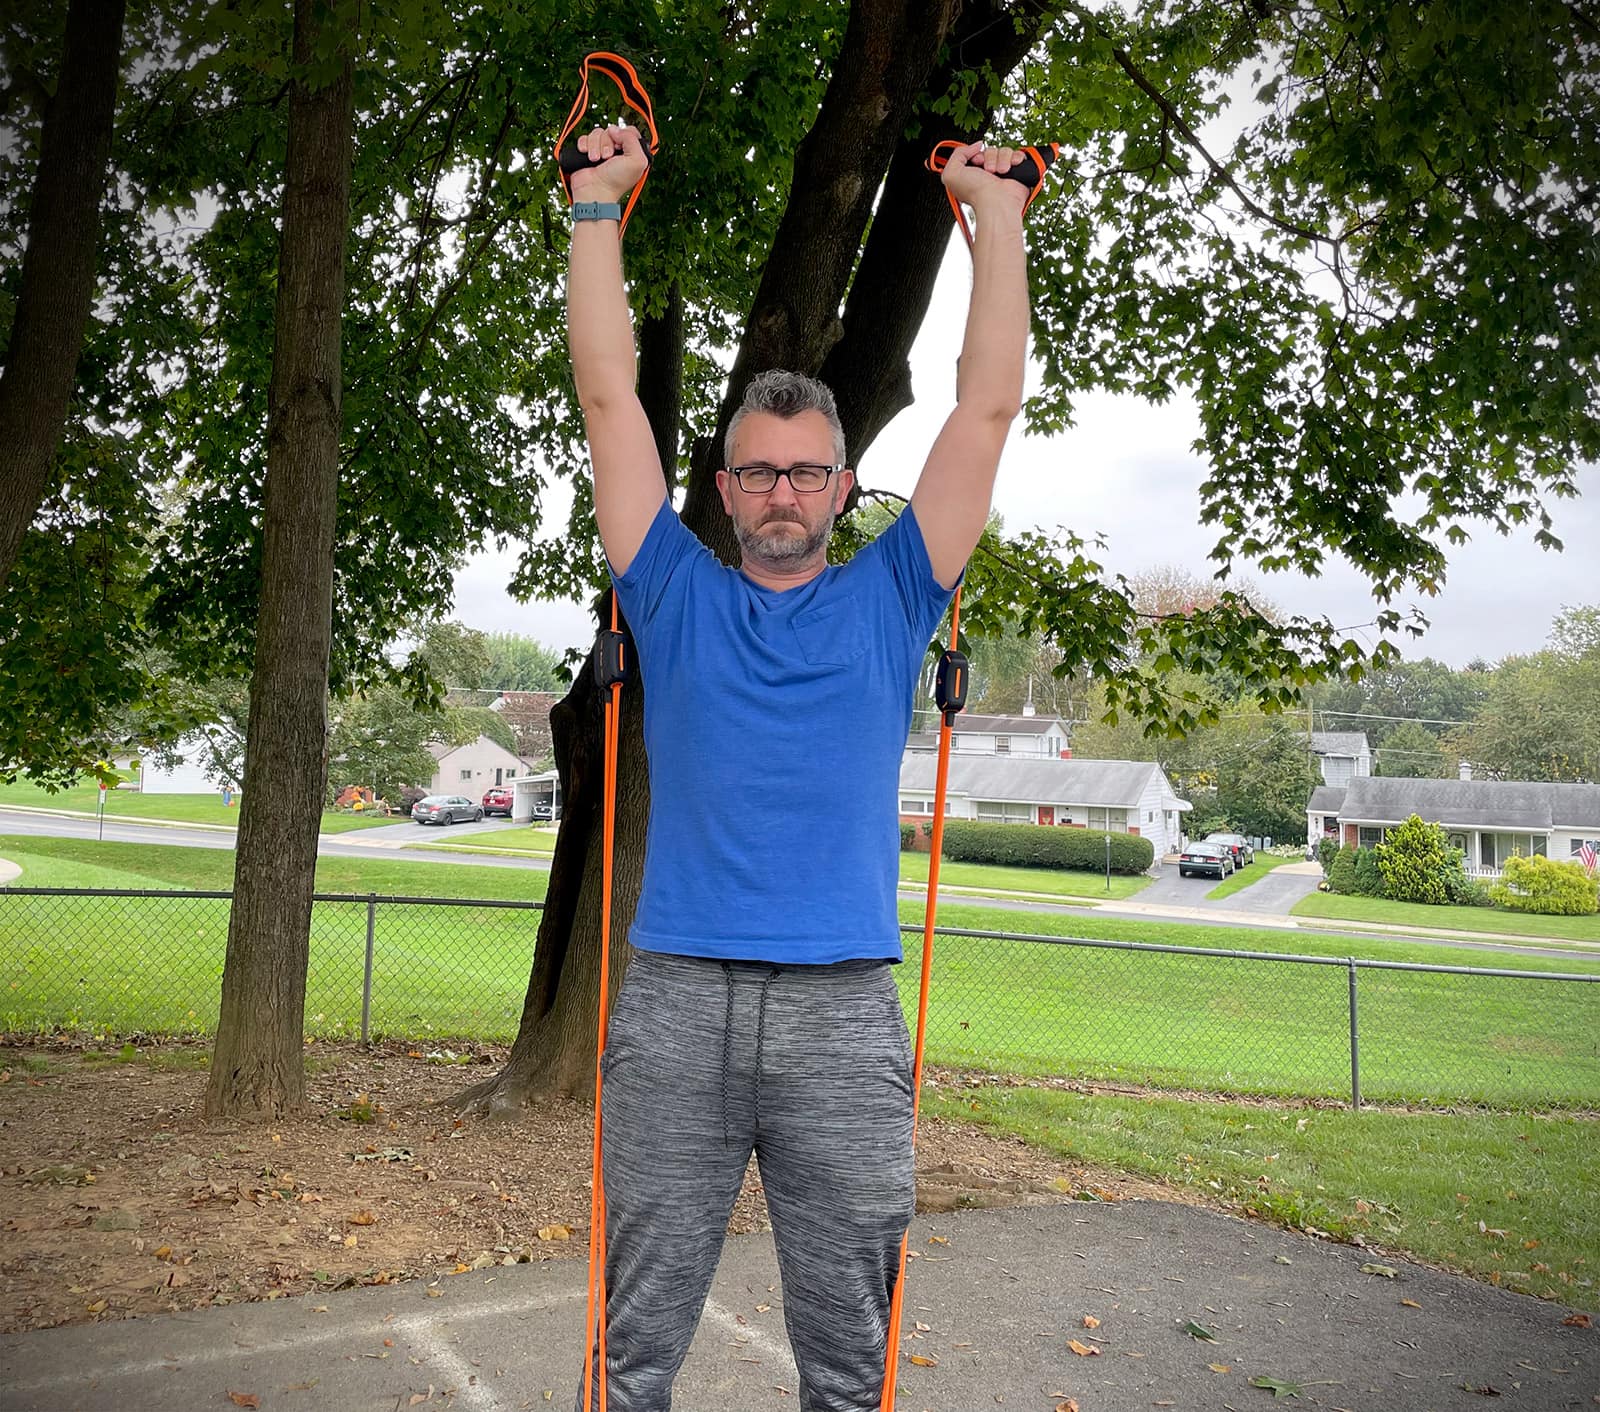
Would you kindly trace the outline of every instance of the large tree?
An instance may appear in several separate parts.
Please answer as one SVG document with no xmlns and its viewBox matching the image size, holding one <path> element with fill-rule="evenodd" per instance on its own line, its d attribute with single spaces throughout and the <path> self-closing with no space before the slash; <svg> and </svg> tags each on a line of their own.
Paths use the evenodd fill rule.
<svg viewBox="0 0 1600 1412">
<path fill-rule="evenodd" d="M 303 1021 L 314 876 L 327 753 L 326 704 L 330 651 L 342 412 L 341 339 L 352 147 L 354 6 L 296 0 L 271 381 L 266 402 L 267 463 L 262 511 L 261 581 L 246 745 L 245 778 L 218 1027 L 204 1102 L 207 1115 L 278 1117 L 304 1104 Z"/>
</svg>

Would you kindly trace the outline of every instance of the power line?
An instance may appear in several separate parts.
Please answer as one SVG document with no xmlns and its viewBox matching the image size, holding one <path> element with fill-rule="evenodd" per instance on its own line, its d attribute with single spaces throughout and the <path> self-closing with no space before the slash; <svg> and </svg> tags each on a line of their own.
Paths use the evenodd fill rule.
<svg viewBox="0 0 1600 1412">
<path fill-rule="evenodd" d="M 1473 725 L 1473 720 L 1460 720 L 1383 715 L 1371 712 L 1330 710 L 1323 708 L 1313 708 L 1320 716 L 1355 717 L 1397 722 L 1406 722 L 1411 721 L 1426 724 L 1461 725 Z"/>
</svg>

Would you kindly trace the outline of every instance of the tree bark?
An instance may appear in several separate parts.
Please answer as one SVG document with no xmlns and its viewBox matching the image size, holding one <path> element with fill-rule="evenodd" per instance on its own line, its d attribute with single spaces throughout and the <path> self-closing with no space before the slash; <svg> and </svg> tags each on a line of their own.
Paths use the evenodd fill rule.
<svg viewBox="0 0 1600 1412">
<path fill-rule="evenodd" d="M 0 385 L 0 589 L 15 563 L 24 536 L 45 495 L 69 411 L 84 334 L 94 295 L 102 200 L 111 141 L 126 0 L 71 0 L 66 22 L 63 60 L 56 92 L 46 106 L 16 307 Z"/>
<path fill-rule="evenodd" d="M 290 97 L 263 513 L 262 586 L 234 887 L 218 1030 L 204 1103 L 205 1115 L 277 1118 L 304 1106 L 303 1019 L 317 845 L 326 767 L 326 719 L 341 421 L 341 329 L 352 156 L 353 110 L 349 10 L 331 13 L 315 0 L 294 0 L 294 62 L 299 75 Z M 305 75 L 332 40 L 343 60 L 333 80 L 314 90 Z"/>
</svg>

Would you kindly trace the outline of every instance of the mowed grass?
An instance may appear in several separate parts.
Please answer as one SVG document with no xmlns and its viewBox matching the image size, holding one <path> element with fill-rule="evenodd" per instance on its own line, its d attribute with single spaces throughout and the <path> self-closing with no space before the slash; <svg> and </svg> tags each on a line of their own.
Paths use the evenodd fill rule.
<svg viewBox="0 0 1600 1412">
<path fill-rule="evenodd" d="M 1070 1076 L 1227 1093 L 1350 1097 L 1349 972 L 1347 965 L 1146 952 L 976 937 L 938 936 L 935 941 L 927 1045 L 932 1063 L 1004 1073 Z M 1162 944 L 1236 952 L 1300 953 L 1342 962 L 1355 944 L 1370 958 L 1423 964 L 1526 969 L 1590 977 L 1588 982 L 1363 969 L 1357 972 L 1360 1083 L 1364 1097 L 1395 1102 L 1600 1107 L 1600 964 L 1557 958 L 1482 957 L 1457 948 L 1377 937 L 1367 943 L 1290 933 L 1121 921 L 1090 915 L 1027 913 L 945 903 L 938 913 L 940 927 Z M 922 938 L 909 934 L 899 980 L 908 1015 L 915 1016 Z M 902 922 L 920 921 L 921 908 L 904 904 Z"/>
<path fill-rule="evenodd" d="M 207 824 L 236 828 L 239 820 L 239 801 L 236 795 L 232 805 L 223 805 L 219 791 L 199 794 L 145 794 L 128 790 L 107 790 L 105 798 L 105 818 L 142 818 L 174 823 Z M 19 781 L 10 785 L 0 784 L 0 804 L 91 814 L 99 813 L 99 791 L 95 784 L 80 784 L 66 790 L 53 793 L 31 783 Z M 319 831 L 326 833 L 337 833 L 395 823 L 397 818 L 368 817 L 361 813 L 323 812 Z"/>
<path fill-rule="evenodd" d="M 208 1034 L 216 1025 L 230 905 L 223 899 L 11 897 L 0 887 L 0 1028 L 11 1030 L 86 1029 L 114 1034 Z M 374 911 L 374 978 L 370 1023 L 374 1035 L 457 1036 L 504 1040 L 515 1037 L 541 914 L 534 909 L 382 903 Z M 0 854 L 24 868 L 13 886 L 215 890 L 232 888 L 234 858 L 230 851 L 0 835 Z M 542 901 L 549 877 L 546 870 L 322 857 L 318 862 L 317 889 L 326 892 L 516 901 Z M 367 921 L 366 902 L 321 902 L 314 907 L 306 1006 L 306 1033 L 334 1037 L 359 1032 Z"/>
<path fill-rule="evenodd" d="M 409 850 L 446 849 L 451 852 L 476 852 L 526 854 L 547 857 L 554 853 L 558 832 L 548 826 L 509 825 L 504 829 L 491 834 L 471 834 L 456 841 L 442 842 L 419 842 L 406 845 Z"/>
<path fill-rule="evenodd" d="M 1593 1117 L 1417 1113 L 1314 1109 L 1079 1094 L 1050 1089 L 999 1086 L 956 1090 L 928 1087 L 923 1111 L 1004 1131 L 1062 1155 L 1152 1176 L 1290 1226 L 1307 1227 L 1460 1270 L 1513 1290 L 1592 1309 L 1600 1266 L 1600 1218 L 1595 1161 L 1600 1125 Z M 1375 1298 L 1387 1289 L 1375 1280 Z"/>
<path fill-rule="evenodd" d="M 1304 861 L 1299 856 L 1287 857 L 1258 851 L 1250 865 L 1238 871 L 1209 890 L 1205 896 L 1211 899 L 1222 899 L 1244 890 L 1277 868 L 1289 864 Z"/>
<path fill-rule="evenodd" d="M 1044 896 L 1077 897 L 1102 900 L 1127 898 L 1146 888 L 1153 879 L 1147 876 L 1111 875 L 1109 892 L 1103 872 L 981 865 L 943 860 L 940 869 L 940 887 L 966 887 L 988 891 L 1028 893 Z M 900 855 L 900 878 L 903 883 L 927 885 L 929 854 L 903 851 Z"/>
<path fill-rule="evenodd" d="M 1347 1097 L 1350 1092 L 1347 967 L 1136 951 L 942 935 L 936 939 L 928 1053 L 932 1062 L 995 1072 L 1092 1077 L 1217 1092 Z M 1386 1101 L 1600 1107 L 1600 984 L 1363 970 L 1358 977 L 1362 1093 Z M 0 889 L 0 1024 L 13 1028 L 73 1027 L 180 1034 L 213 1026 L 226 934 L 226 902 L 196 899 L 8 898 Z M 372 1026 L 387 1035 L 508 1038 L 514 1034 L 530 966 L 538 915 L 496 908 L 378 905 Z M 232 857 L 227 851 L 0 837 L 0 853 L 24 864 L 23 885 L 224 888 L 231 885 Z M 1087 914 L 1026 912 L 945 902 L 938 917 L 943 927 L 1177 944 L 1228 951 L 1298 951 L 1343 960 L 1352 942 L 1299 934 L 1122 921 Z M 541 898 L 548 878 L 542 870 L 340 858 L 320 860 L 318 886 L 325 891 L 514 899 Z M 347 1034 L 358 1024 L 367 906 L 361 901 L 317 905 L 306 1025 L 312 1034 Z M 1507 965 L 1522 958 L 1476 955 L 1436 944 L 1373 937 L 1367 954 L 1403 961 Z M 909 1014 L 914 1015 L 921 941 L 913 935 L 898 977 Z M 1537 958 L 1537 968 L 1600 978 L 1600 962 Z M 905 903 L 902 921 L 920 920 L 920 906 Z"/>
<path fill-rule="evenodd" d="M 1312 892 L 1293 907 L 1291 915 L 1364 921 L 1399 927 L 1420 927 L 1491 934 L 1520 935 L 1600 943 L 1600 914 L 1585 916 L 1549 916 L 1493 908 L 1407 903 L 1364 897 Z"/>
</svg>

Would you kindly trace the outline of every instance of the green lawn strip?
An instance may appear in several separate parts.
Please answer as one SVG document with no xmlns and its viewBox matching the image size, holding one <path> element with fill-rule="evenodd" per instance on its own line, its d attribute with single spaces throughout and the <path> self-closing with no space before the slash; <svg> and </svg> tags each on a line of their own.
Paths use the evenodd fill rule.
<svg viewBox="0 0 1600 1412">
<path fill-rule="evenodd" d="M 407 850 L 448 849 L 453 852 L 476 852 L 505 853 L 548 857 L 554 853 L 557 835 L 554 831 L 539 828 L 518 826 L 492 834 L 474 834 L 455 839 L 442 839 L 438 842 L 419 842 L 406 844 Z"/>
<path fill-rule="evenodd" d="M 935 942 L 927 1047 L 930 1062 L 1006 1073 L 1074 1076 L 1223 1092 L 1342 1097 L 1351 1095 L 1347 967 L 941 936 Z M 1427 1103 L 1480 1102 L 1510 1106 L 1600 1106 L 1600 984 L 1363 969 L 1357 976 L 1361 1085 L 1367 1099 Z M 1160 943 L 1190 947 L 1345 957 L 1352 944 L 1298 934 L 1115 921 L 1097 916 L 1001 911 L 946 903 L 938 913 L 941 927 Z M 1375 937 L 1361 949 L 1374 958 L 1458 966 L 1482 961 L 1455 948 Z M 914 1014 L 921 940 L 909 935 L 899 979 L 908 1014 Z M 1596 975 L 1600 964 L 1541 957 L 1532 969 Z M 902 921 L 916 922 L 921 909 L 903 903 Z M 1491 964 L 1522 960 L 1495 956 Z"/>
<path fill-rule="evenodd" d="M 1577 1194 L 1592 1190 L 1600 1124 L 1590 1117 L 1323 1110 L 1083 1094 L 1035 1088 L 944 1089 L 928 1087 L 923 1111 L 998 1129 L 1065 1156 L 1153 1176 L 1292 1227 L 1306 1227 L 1472 1274 L 1510 1289 L 1592 1309 L 1600 1266 L 1600 1205 Z M 1373 1297 L 1402 1298 L 1404 1290 L 1375 1279 Z"/>
<path fill-rule="evenodd" d="M 1232 895 L 1252 885 L 1277 868 L 1292 863 L 1304 861 L 1300 856 L 1287 857 L 1258 851 L 1250 865 L 1237 871 L 1205 894 L 1208 899 L 1221 899 Z"/>
<path fill-rule="evenodd" d="M 1600 915 L 1581 916 L 1550 916 L 1499 909 L 1395 902 L 1383 899 L 1333 894 L 1313 891 L 1293 907 L 1292 916 L 1356 920 L 1400 927 L 1417 927 L 1600 942 Z"/>
<path fill-rule="evenodd" d="M 218 791 L 198 794 L 147 794 L 126 790 L 110 790 L 106 792 L 104 813 L 107 818 L 143 818 L 172 823 L 209 824 L 236 829 L 239 817 L 238 801 L 225 807 Z M 95 815 L 99 812 L 98 789 L 94 785 L 79 785 L 54 794 L 25 781 L 0 786 L 0 804 Z M 368 817 L 362 814 L 325 812 L 320 826 L 323 833 L 336 833 L 396 823 L 396 818 Z"/>
<path fill-rule="evenodd" d="M 1056 869 L 1009 867 L 950 862 L 941 862 L 940 875 L 941 886 L 950 885 L 1000 892 L 1015 892 L 1051 896 L 1120 899 L 1130 897 L 1147 887 L 1153 879 L 1143 875 L 1137 877 L 1113 874 L 1108 892 L 1104 873 Z M 904 850 L 900 856 L 900 878 L 902 883 L 927 884 L 929 855 Z"/>
</svg>

